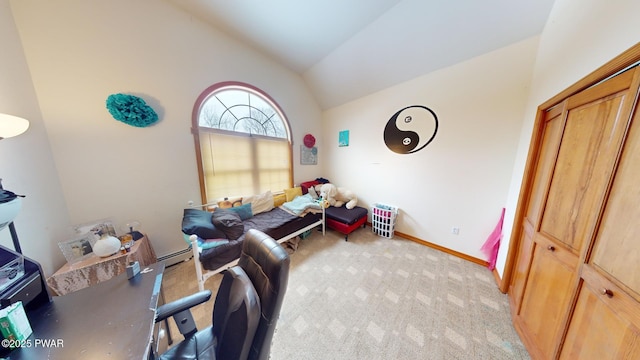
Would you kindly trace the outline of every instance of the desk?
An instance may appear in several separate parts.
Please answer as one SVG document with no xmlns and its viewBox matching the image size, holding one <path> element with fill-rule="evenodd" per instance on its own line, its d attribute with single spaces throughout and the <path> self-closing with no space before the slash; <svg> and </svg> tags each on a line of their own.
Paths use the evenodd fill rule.
<svg viewBox="0 0 640 360">
<path fill-rule="evenodd" d="M 47 279 L 47 283 L 52 291 L 55 295 L 63 295 L 94 285 L 103 281 L 108 280 L 124 272 L 128 263 L 132 261 L 139 261 L 141 269 L 157 261 L 155 253 L 146 235 L 134 243 L 129 253 L 123 254 L 118 253 L 109 257 L 103 258 L 94 255 L 89 258 L 73 264 L 67 263 Z"/>
<path fill-rule="evenodd" d="M 164 267 L 164 263 L 157 263 L 148 267 L 152 271 L 139 274 L 130 280 L 123 274 L 101 283 L 60 297 L 54 297 L 53 301 L 38 308 L 27 312 L 33 331 L 29 338 L 31 346 L 12 350 L 7 357 L 12 360 L 31 359 L 50 359 L 54 360 L 83 359 L 134 359 L 147 360 L 150 349 L 150 342 L 155 322 L 155 312 L 158 305 Z"/>
</svg>

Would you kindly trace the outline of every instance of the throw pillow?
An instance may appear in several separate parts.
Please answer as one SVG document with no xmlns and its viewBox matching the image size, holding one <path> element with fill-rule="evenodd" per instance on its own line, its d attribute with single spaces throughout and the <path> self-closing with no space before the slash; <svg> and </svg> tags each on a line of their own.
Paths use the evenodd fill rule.
<svg viewBox="0 0 640 360">
<path fill-rule="evenodd" d="M 285 189 L 284 191 L 286 198 L 286 202 L 292 201 L 295 197 L 300 196 L 302 195 L 302 191 L 301 187 L 293 187 L 295 188 Z"/>
<path fill-rule="evenodd" d="M 274 207 L 278 207 L 282 205 L 282 204 L 286 202 L 286 195 L 284 193 L 280 194 L 274 195 Z"/>
<path fill-rule="evenodd" d="M 236 212 L 231 211 L 227 209 L 218 209 L 213 213 L 212 220 L 213 224 L 219 229 L 225 233 L 227 239 L 236 240 L 244 233 L 244 226 L 239 216 Z"/>
<path fill-rule="evenodd" d="M 253 215 L 252 209 L 252 205 L 250 204 L 246 204 L 238 206 L 227 209 L 228 211 L 232 211 L 238 214 L 241 220 L 245 220 L 251 218 Z"/>
<path fill-rule="evenodd" d="M 248 197 L 243 197 L 243 204 L 250 203 L 253 215 L 272 210 L 274 206 L 274 198 L 270 190 L 265 193 Z"/>
<path fill-rule="evenodd" d="M 212 214 L 209 212 L 197 209 L 190 208 L 184 210 L 182 222 L 182 232 L 188 235 L 194 234 L 203 239 L 226 238 L 226 236 L 224 232 L 216 228 L 212 222 Z"/>
</svg>

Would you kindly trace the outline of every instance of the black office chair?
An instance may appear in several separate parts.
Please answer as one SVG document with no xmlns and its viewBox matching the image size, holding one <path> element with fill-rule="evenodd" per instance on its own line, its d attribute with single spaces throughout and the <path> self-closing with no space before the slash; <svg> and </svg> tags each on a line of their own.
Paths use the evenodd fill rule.
<svg viewBox="0 0 640 360">
<path fill-rule="evenodd" d="M 212 326 L 198 332 L 189 309 L 208 300 L 212 292 L 207 290 L 159 307 L 157 311 L 156 322 L 163 321 L 173 315 L 180 332 L 186 339 L 167 350 L 159 359 L 215 359 L 219 360 L 230 359 L 269 359 L 271 342 L 287 285 L 290 260 L 286 251 L 272 238 L 257 230 L 249 230 L 245 236 L 239 264 L 225 271 L 214 305 Z"/>
<path fill-rule="evenodd" d="M 269 236 L 255 229 L 251 229 L 246 233 L 241 254 L 238 265 L 244 269 L 251 280 L 261 300 L 261 307 L 262 315 L 250 351 L 248 359 L 254 360 L 269 358 L 272 339 L 280 312 L 287 287 L 290 264 L 290 259 L 286 250 Z"/>
<path fill-rule="evenodd" d="M 156 323 L 173 316 L 180 332 L 186 338 L 159 357 L 163 359 L 246 359 L 248 355 L 260 318 L 260 300 L 248 276 L 241 267 L 235 266 L 225 271 L 222 281 L 215 300 L 212 318 L 212 325 L 198 332 L 189 309 L 194 306 L 208 301 L 211 296 L 211 291 L 206 290 L 161 306 L 157 309 Z"/>
</svg>

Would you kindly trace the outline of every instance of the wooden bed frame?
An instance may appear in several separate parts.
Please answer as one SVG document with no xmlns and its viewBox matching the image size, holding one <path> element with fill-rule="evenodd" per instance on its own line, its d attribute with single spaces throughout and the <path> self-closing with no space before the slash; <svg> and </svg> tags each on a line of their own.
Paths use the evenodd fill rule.
<svg viewBox="0 0 640 360">
<path fill-rule="evenodd" d="M 225 270 L 230 267 L 237 265 L 238 259 L 230 262 L 214 270 L 205 270 L 202 265 L 200 258 L 201 249 L 199 248 L 196 235 L 190 235 L 189 239 L 191 243 L 199 291 L 204 291 L 204 285 L 207 279 Z M 276 239 L 277 243 L 282 243 L 291 239 L 307 231 L 315 228 L 320 225 L 322 226 L 322 234 L 325 235 L 325 210 L 323 206 L 322 211 L 322 216 L 319 220 L 301 229 L 286 235 L 280 239 Z M 206 209 L 210 204 L 204 204 L 206 205 L 194 206 L 195 207 L 200 207 Z"/>
</svg>

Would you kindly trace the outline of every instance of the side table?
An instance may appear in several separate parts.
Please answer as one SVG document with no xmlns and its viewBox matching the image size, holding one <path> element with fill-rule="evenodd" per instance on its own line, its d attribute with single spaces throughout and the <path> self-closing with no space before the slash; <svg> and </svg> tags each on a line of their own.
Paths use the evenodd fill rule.
<svg viewBox="0 0 640 360">
<path fill-rule="evenodd" d="M 61 296 L 99 283 L 110 279 L 126 271 L 126 267 L 129 262 L 138 261 L 142 270 L 146 266 L 158 262 L 155 253 L 146 235 L 134 242 L 130 252 L 124 254 L 118 253 L 108 257 L 102 258 L 94 255 L 84 260 L 71 264 L 67 263 L 47 279 L 47 283 L 54 295 Z"/>
</svg>

